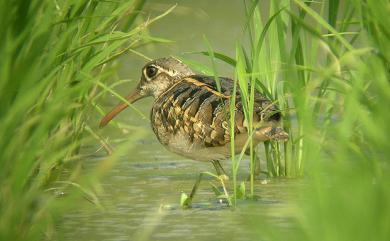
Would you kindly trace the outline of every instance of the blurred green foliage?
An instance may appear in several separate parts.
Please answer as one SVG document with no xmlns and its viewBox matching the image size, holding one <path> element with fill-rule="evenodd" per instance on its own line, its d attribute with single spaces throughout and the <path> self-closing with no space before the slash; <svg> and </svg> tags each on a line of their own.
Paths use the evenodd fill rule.
<svg viewBox="0 0 390 241">
<path fill-rule="evenodd" d="M 236 45 L 236 59 L 212 50 L 210 44 L 205 42 L 209 50 L 201 53 L 230 65 L 236 69 L 236 84 L 246 105 L 246 118 L 251 129 L 253 90 L 259 91 L 279 105 L 283 113 L 283 125 L 291 137 L 287 143 L 264 143 L 266 166 L 260 168 L 270 177 L 293 177 L 304 176 L 308 183 L 304 188 L 296 187 L 300 202 L 291 199 L 291 210 L 285 213 L 291 225 L 282 231 L 273 221 L 258 213 L 246 217 L 251 223 L 251 228 L 256 234 L 252 239 L 269 240 L 307 240 L 390 240 L 390 181 L 389 170 L 390 144 L 388 136 L 390 132 L 390 114 L 387 106 L 390 102 L 390 37 L 388 16 L 390 12 L 388 1 L 333 0 L 320 2 L 296 0 L 271 0 L 266 3 L 256 0 L 244 1 L 247 19 L 243 27 L 246 36 Z M 232 158 L 234 198 L 239 198 L 237 174 L 242 155 Z M 257 162 L 251 153 L 250 178 L 250 197 L 254 192 L 254 174 Z M 211 74 L 216 72 L 215 68 L 206 70 L 202 65 L 191 63 L 197 69 Z"/>
<path fill-rule="evenodd" d="M 284 125 L 290 134 L 290 140 L 285 145 L 266 143 L 267 171 L 270 176 L 295 176 L 305 174 L 309 186 L 302 189 L 296 188 L 303 200 L 292 203 L 293 209 L 287 216 L 291 217 L 292 225 L 286 230 L 278 232 L 279 228 L 256 215 L 248 218 L 253 220 L 256 225 L 264 227 L 256 234 L 266 240 L 286 240 L 286 235 L 291 240 L 390 240 L 390 181 L 389 170 L 390 144 L 388 136 L 390 132 L 390 114 L 387 108 L 390 101 L 390 84 L 389 80 L 390 46 L 389 17 L 389 1 L 343 1 L 333 0 L 321 2 L 272 0 L 268 12 L 260 11 L 260 1 L 247 1 L 247 29 L 250 43 L 248 49 L 244 43 L 239 45 L 236 69 L 239 79 L 247 78 L 246 82 L 255 84 L 257 89 L 277 101 L 284 113 Z"/>
<path fill-rule="evenodd" d="M 141 0 L 127 1 L 101 1 L 79 0 L 53 1 L 49 0 L 16 1 L 0 0 L 0 101 L 0 240 L 41 240 L 55 237 L 54 227 L 56 218 L 75 204 L 74 200 L 81 195 L 98 205 L 94 188 L 96 177 L 111 165 L 109 161 L 102 161 L 95 172 L 82 172 L 79 150 L 82 143 L 91 138 L 95 138 L 104 143 L 88 124 L 88 117 L 99 110 L 94 104 L 97 97 L 98 86 L 105 86 L 101 83 L 115 75 L 112 66 L 113 61 L 122 54 L 139 46 L 162 40 L 152 38 L 147 31 L 147 27 L 162 15 L 144 22 L 135 22 L 145 1 Z"/>
</svg>

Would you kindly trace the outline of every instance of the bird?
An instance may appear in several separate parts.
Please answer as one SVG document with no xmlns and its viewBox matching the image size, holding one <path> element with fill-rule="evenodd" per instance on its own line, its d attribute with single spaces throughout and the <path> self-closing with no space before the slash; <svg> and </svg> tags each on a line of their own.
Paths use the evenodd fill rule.
<svg viewBox="0 0 390 241">
<path fill-rule="evenodd" d="M 154 100 L 150 115 L 151 126 L 159 142 L 170 151 L 192 160 L 212 162 L 218 176 L 227 175 L 220 162 L 231 157 L 230 114 L 231 100 L 234 88 L 234 80 L 224 77 L 219 77 L 219 85 L 215 77 L 197 74 L 181 61 L 174 57 L 165 57 L 150 61 L 142 68 L 140 81 L 133 91 L 125 98 L 128 102 L 121 102 L 102 118 L 100 122 L 100 127 L 104 127 L 116 116 L 128 106 L 143 98 L 153 96 Z M 264 141 L 279 140 L 284 141 L 288 139 L 288 135 L 281 126 L 282 115 L 277 105 L 260 93 L 256 92 L 254 96 L 253 113 L 253 128 L 252 136 L 254 145 Z M 245 117 L 244 106 L 240 91 L 236 88 L 234 112 L 234 154 L 240 153 L 245 146 L 248 138 L 248 122 Z"/>
</svg>

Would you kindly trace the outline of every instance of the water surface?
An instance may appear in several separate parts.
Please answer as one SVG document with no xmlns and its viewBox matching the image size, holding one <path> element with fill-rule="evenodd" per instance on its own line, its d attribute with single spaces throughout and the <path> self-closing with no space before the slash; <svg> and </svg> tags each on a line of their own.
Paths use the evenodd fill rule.
<svg viewBox="0 0 390 241">
<path fill-rule="evenodd" d="M 64 240 L 173 240 L 252 240 L 253 236 L 258 234 L 259 230 L 253 230 L 253 221 L 248 217 L 265 218 L 282 227 L 289 227 L 287 212 L 290 198 L 295 194 L 291 192 L 297 184 L 298 180 L 278 179 L 269 179 L 265 185 L 263 180 L 257 180 L 255 189 L 258 199 L 254 201 L 250 200 L 242 200 L 238 202 L 238 208 L 233 210 L 213 195 L 209 182 L 218 183 L 210 178 L 206 178 L 201 184 L 191 209 L 182 209 L 179 204 L 181 191 L 190 192 L 199 172 L 204 171 L 214 171 L 210 163 L 197 162 L 170 155 L 155 141 L 150 141 L 147 146 L 142 142 L 138 143 L 137 147 L 130 157 L 121 159 L 102 181 L 104 192 L 99 198 L 104 210 L 99 210 L 93 205 L 87 203 L 79 210 L 66 215 L 60 229 Z M 89 165 L 93 165 L 101 160 L 89 160 Z M 243 166 L 242 173 L 245 173 L 246 161 Z M 239 179 L 246 179 L 242 174 Z M 261 230 L 261 226 L 257 227 Z"/>
</svg>

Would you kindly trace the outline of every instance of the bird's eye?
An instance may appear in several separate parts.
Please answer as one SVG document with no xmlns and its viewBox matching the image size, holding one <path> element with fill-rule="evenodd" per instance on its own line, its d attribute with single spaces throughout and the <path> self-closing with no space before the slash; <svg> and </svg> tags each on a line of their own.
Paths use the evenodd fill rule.
<svg viewBox="0 0 390 241">
<path fill-rule="evenodd" d="M 151 78 L 155 76 L 157 73 L 157 68 L 153 66 L 148 66 L 146 70 L 146 73 L 147 77 Z"/>
</svg>

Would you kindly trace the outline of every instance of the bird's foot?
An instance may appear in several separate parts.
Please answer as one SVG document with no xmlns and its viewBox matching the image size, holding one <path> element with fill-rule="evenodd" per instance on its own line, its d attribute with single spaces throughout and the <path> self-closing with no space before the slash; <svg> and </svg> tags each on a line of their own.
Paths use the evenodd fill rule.
<svg viewBox="0 0 390 241">
<path fill-rule="evenodd" d="M 229 178 L 226 174 L 222 174 L 218 176 L 219 179 L 223 181 L 228 181 L 229 179 Z"/>
</svg>

